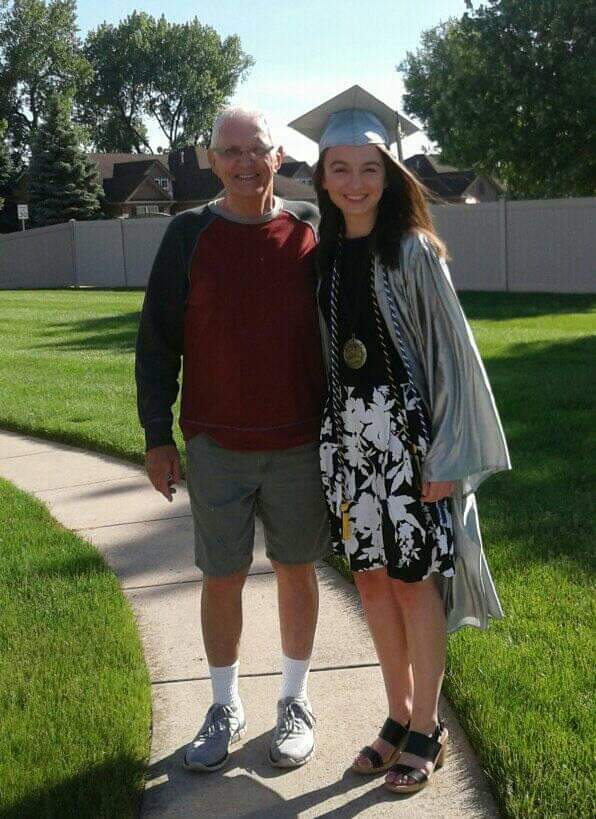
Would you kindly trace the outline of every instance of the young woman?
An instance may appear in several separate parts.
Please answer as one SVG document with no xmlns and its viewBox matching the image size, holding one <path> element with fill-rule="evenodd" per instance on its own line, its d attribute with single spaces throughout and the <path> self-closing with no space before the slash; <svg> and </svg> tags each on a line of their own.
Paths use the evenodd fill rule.
<svg viewBox="0 0 596 819">
<path fill-rule="evenodd" d="M 320 141 L 320 157 L 314 178 L 320 206 L 319 297 L 329 370 L 329 394 L 322 428 L 321 465 L 335 552 L 346 557 L 353 574 L 381 666 L 388 702 L 388 717 L 378 737 L 358 753 L 352 767 L 360 775 L 386 771 L 385 786 L 396 793 L 410 793 L 425 787 L 433 770 L 443 764 L 448 732 L 437 711 L 444 670 L 446 632 L 466 624 L 485 626 L 489 616 L 503 616 L 482 551 L 473 492 L 485 476 L 511 466 L 489 383 L 448 273 L 445 247 L 435 233 L 420 183 L 389 153 L 389 130 L 396 114 L 389 112 L 387 126 L 371 111 L 357 107 L 330 112 L 316 127 Z M 307 134 L 299 119 L 292 126 Z"/>
</svg>

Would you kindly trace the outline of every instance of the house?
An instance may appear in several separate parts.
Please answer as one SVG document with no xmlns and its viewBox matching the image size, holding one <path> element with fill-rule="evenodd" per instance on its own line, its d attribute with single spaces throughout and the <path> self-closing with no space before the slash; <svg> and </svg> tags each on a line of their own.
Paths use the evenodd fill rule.
<svg viewBox="0 0 596 819">
<path fill-rule="evenodd" d="M 311 187 L 313 186 L 313 179 L 312 168 L 305 162 L 296 160 L 289 155 L 285 156 L 278 173 L 284 176 L 295 180 Z"/>
<path fill-rule="evenodd" d="M 460 170 L 454 167 L 443 163 L 439 155 L 419 153 L 404 160 L 404 165 L 434 194 L 446 202 L 472 204 L 495 201 L 504 193 L 504 189 L 494 178 L 478 174 L 472 170 Z"/>
<path fill-rule="evenodd" d="M 93 160 L 97 166 L 106 197 L 104 208 L 108 217 L 140 217 L 171 214 L 174 201 L 174 183 L 173 176 L 169 168 L 167 155 L 123 154 L 112 153 L 108 154 L 90 154 L 89 158 Z"/>
</svg>

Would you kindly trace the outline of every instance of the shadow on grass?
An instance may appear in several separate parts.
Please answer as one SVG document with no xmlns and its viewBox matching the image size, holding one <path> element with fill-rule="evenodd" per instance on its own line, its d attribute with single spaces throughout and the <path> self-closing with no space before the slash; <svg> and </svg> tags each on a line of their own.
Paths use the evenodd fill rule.
<svg viewBox="0 0 596 819">
<path fill-rule="evenodd" d="M 120 819 L 132 819 L 138 816 L 142 797 L 142 787 L 144 768 L 142 762 L 124 754 L 101 765 L 90 766 L 77 775 L 55 785 L 33 789 L 24 799 L 0 805 L 0 819 L 66 819 L 95 819 L 95 817 L 112 817 Z"/>
<path fill-rule="evenodd" d="M 481 320 L 504 321 L 520 318 L 533 318 L 545 315 L 558 315 L 588 312 L 596 308 L 596 297 L 589 294 L 524 293 L 507 293 L 497 292 L 493 293 L 470 291 L 464 291 L 459 294 L 467 317 L 471 320 Z"/>
<path fill-rule="evenodd" d="M 135 347 L 136 336 L 141 313 L 137 310 L 126 313 L 89 319 L 49 324 L 45 330 L 48 341 L 35 345 L 38 349 L 91 350 L 118 351 L 133 351 Z"/>
<path fill-rule="evenodd" d="M 92 433 L 50 429 L 51 430 L 41 429 L 35 423 L 20 422 L 16 423 L 13 419 L 5 419 L 0 416 L 0 427 L 3 431 L 21 433 L 38 439 L 61 443 L 80 448 L 84 450 L 118 457 L 135 464 L 144 464 L 144 451 L 140 442 L 138 450 L 133 451 L 115 444 L 111 445 L 103 441 L 98 441 Z"/>
<path fill-rule="evenodd" d="M 513 472 L 490 479 L 480 490 L 483 519 L 491 525 L 491 534 L 507 542 L 508 558 L 525 563 L 529 561 L 544 562 L 563 557 L 586 569 L 594 559 L 591 528 L 592 486 L 589 478 L 594 460 L 593 439 L 594 397 L 591 363 L 596 357 L 596 338 L 586 337 L 568 342 L 524 344 L 511 348 L 507 358 L 489 359 L 487 367 L 504 424 L 513 462 Z"/>
<path fill-rule="evenodd" d="M 14 568 L 3 564 L 2 571 L 2 582 L 18 582 L 24 578 L 28 581 L 32 581 L 36 578 L 44 578 L 59 577 L 63 579 L 81 579 L 95 576 L 108 575 L 113 578 L 111 570 L 99 553 L 90 553 L 69 558 L 61 556 L 53 560 L 45 560 L 37 555 L 33 566 L 21 562 Z"/>
</svg>

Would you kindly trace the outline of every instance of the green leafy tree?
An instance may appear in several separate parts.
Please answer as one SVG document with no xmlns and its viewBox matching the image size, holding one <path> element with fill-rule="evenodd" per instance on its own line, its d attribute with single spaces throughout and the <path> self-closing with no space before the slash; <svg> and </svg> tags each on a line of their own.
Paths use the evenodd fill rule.
<svg viewBox="0 0 596 819">
<path fill-rule="evenodd" d="M 82 54 L 77 32 L 75 0 L 14 0 L 10 5 L 0 0 L 0 117 L 7 118 L 10 140 L 16 150 L 28 150 L 33 142 L 37 129 L 46 115 L 50 97 L 55 94 L 72 95 L 88 81 L 91 75 L 91 68 Z"/>
<path fill-rule="evenodd" d="M 104 24 L 88 34 L 83 52 L 95 71 L 82 100 L 85 122 L 90 126 L 95 145 L 102 150 L 139 151 L 151 150 L 144 122 L 146 118 L 153 119 L 164 134 L 167 150 L 187 144 L 196 144 L 205 139 L 215 116 L 233 93 L 239 80 L 243 78 L 253 62 L 252 58 L 242 52 L 239 38 L 232 36 L 222 40 L 213 28 L 201 24 L 196 18 L 184 24 L 169 23 L 163 16 L 157 20 L 144 12 L 134 12 L 116 26 Z"/>
<path fill-rule="evenodd" d="M 86 220 L 100 217 L 103 192 L 98 180 L 97 168 L 81 149 L 75 128 L 70 120 L 71 98 L 55 96 L 49 99 L 47 120 L 39 126 L 33 147 L 29 173 L 30 177 L 29 186 L 32 223 L 36 226 L 50 225 L 67 221 L 71 219 Z"/>
<path fill-rule="evenodd" d="M 593 35 L 596 16 L 593 0 L 491 0 L 475 10 L 471 0 L 466 0 L 468 11 L 458 20 L 452 20 L 424 33 L 417 53 L 409 53 L 397 69 L 405 74 L 404 108 L 421 120 L 430 138 L 439 143 L 445 162 L 470 168 L 499 177 L 513 197 L 548 197 L 593 195 L 596 185 L 596 169 L 593 120 L 596 54 Z"/>
<path fill-rule="evenodd" d="M 13 174 L 13 164 L 6 138 L 7 125 L 6 121 L 0 120 L 0 212 L 3 208 Z"/>
<path fill-rule="evenodd" d="M 157 122 L 171 149 L 205 141 L 217 114 L 233 94 L 238 82 L 253 64 L 252 58 L 244 54 L 238 36 L 227 37 L 223 42 L 214 29 L 200 24 L 197 18 L 183 24 L 169 24 L 163 16 L 155 23 L 151 83 L 148 89 L 147 111 Z"/>
<path fill-rule="evenodd" d="M 89 33 L 84 44 L 84 53 L 93 70 L 91 80 L 79 95 L 83 120 L 89 126 L 93 142 L 99 151 L 141 152 L 150 150 L 146 128 L 143 122 L 146 107 L 147 93 L 151 75 L 150 66 L 154 24 L 153 20 L 148 14 L 135 12 L 115 26 L 105 23 Z"/>
</svg>

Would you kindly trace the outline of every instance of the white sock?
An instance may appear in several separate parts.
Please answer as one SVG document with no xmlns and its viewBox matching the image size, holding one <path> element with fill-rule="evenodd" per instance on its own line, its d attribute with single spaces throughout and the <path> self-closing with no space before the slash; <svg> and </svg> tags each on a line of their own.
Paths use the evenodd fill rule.
<svg viewBox="0 0 596 819">
<path fill-rule="evenodd" d="M 308 701 L 307 692 L 307 686 L 308 674 L 310 666 L 310 658 L 303 660 L 297 660 L 283 655 L 282 670 L 282 680 L 279 698 L 293 697 Z"/>
<path fill-rule="evenodd" d="M 239 660 L 237 660 L 233 665 L 220 667 L 209 666 L 214 703 L 233 706 L 243 712 L 242 703 L 240 699 L 238 687 Z"/>
</svg>

